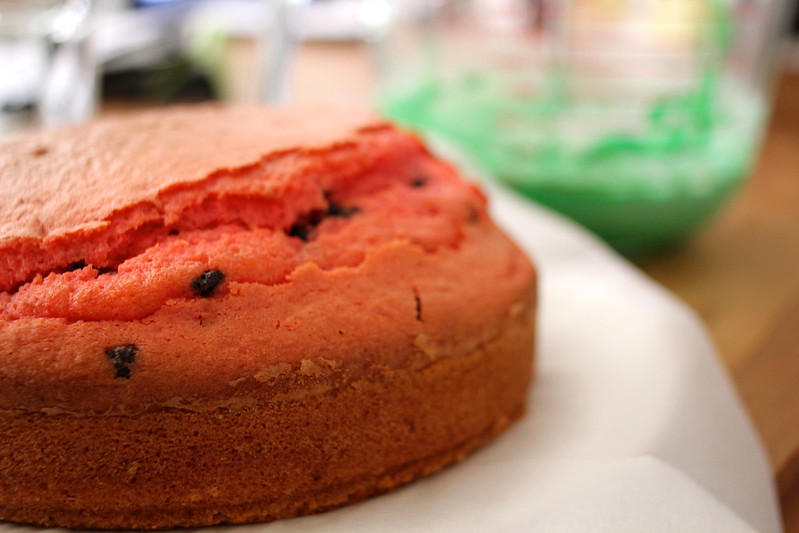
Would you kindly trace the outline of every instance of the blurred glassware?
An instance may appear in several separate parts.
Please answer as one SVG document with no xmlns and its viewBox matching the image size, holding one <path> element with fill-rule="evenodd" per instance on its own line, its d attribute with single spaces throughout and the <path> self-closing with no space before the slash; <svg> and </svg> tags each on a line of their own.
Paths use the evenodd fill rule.
<svg viewBox="0 0 799 533">
<path fill-rule="evenodd" d="M 0 135 L 15 133 L 31 127 L 43 126 L 49 127 L 88 119 L 93 115 L 96 103 L 96 70 L 91 48 L 90 35 L 91 0 L 0 0 Z"/>
<path fill-rule="evenodd" d="M 205 3 L 188 0 L 137 0 L 133 2 L 104 0 L 95 5 L 93 17 L 93 48 L 98 67 L 102 73 L 102 96 L 106 110 L 117 110 L 138 105 L 137 102 L 146 102 L 146 106 L 205 101 L 216 96 L 208 68 L 216 65 L 219 44 L 211 40 L 197 47 L 185 30 L 186 21 L 194 9 Z"/>
<path fill-rule="evenodd" d="M 305 0 L 205 0 L 193 4 L 186 18 L 182 32 L 188 44 L 187 48 L 190 56 L 195 63 L 202 66 L 210 76 L 217 96 L 227 102 L 249 103 L 260 102 L 274 104 L 284 103 L 288 97 L 288 73 L 294 48 L 299 39 L 296 26 L 298 10 Z"/>
<path fill-rule="evenodd" d="M 356 106 L 373 104 L 375 74 L 368 47 L 363 46 L 364 41 L 372 41 L 381 35 L 390 14 L 385 1 L 357 0 L 205 0 L 192 5 L 182 31 L 187 43 L 186 49 L 194 63 L 200 65 L 210 76 L 216 94 L 224 101 L 281 104 L 289 102 L 322 102 Z"/>
<path fill-rule="evenodd" d="M 297 62 L 296 52 L 302 43 L 316 42 L 335 43 L 362 41 L 364 22 L 361 16 L 361 5 L 364 0 L 265 0 L 271 7 L 271 17 L 274 23 L 262 41 L 265 45 L 260 68 L 261 72 L 260 97 L 261 101 L 276 104 L 284 104 L 292 100 L 292 82 L 294 66 Z M 324 78 L 326 73 L 320 71 L 319 75 Z"/>
<path fill-rule="evenodd" d="M 726 202 L 750 170 L 757 155 L 767 110 L 779 31 L 789 6 L 784 0 L 407 0 L 392 2 L 393 20 L 386 38 L 375 40 L 383 65 L 381 107 L 389 116 L 458 147 L 487 172 L 521 193 L 573 218 L 628 256 L 638 256 L 672 246 L 691 234 Z"/>
</svg>

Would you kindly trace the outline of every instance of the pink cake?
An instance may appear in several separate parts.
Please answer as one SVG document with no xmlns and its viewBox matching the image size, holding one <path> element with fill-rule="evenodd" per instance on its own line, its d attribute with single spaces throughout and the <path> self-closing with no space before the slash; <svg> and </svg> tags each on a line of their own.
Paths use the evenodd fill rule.
<svg viewBox="0 0 799 533">
<path fill-rule="evenodd" d="M 278 110 L 205 106 L 162 111 L 37 134 L 5 143 L 0 151 L 0 332 L 0 519 L 48 526 L 149 529 L 269 520 L 324 510 L 388 490 L 462 458 L 522 415 L 532 370 L 534 270 L 523 254 L 488 218 L 484 195 L 425 149 L 418 139 L 372 116 L 332 109 Z"/>
</svg>

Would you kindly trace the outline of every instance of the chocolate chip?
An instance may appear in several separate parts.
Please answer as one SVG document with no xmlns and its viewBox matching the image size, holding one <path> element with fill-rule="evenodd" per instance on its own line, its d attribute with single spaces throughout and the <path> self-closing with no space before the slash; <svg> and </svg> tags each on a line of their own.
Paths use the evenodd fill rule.
<svg viewBox="0 0 799 533">
<path fill-rule="evenodd" d="M 170 229 L 167 234 L 170 236 L 174 236 L 179 234 L 180 233 L 179 230 L 172 228 L 174 229 Z"/>
<path fill-rule="evenodd" d="M 330 201 L 328 207 L 326 216 L 347 218 L 350 218 L 361 211 L 360 207 L 354 206 L 343 206 L 337 203 Z"/>
<path fill-rule="evenodd" d="M 104 351 L 110 360 L 111 360 L 115 367 L 118 367 L 134 363 L 139 348 L 134 344 L 125 344 L 108 348 Z"/>
<path fill-rule="evenodd" d="M 87 263 L 83 260 L 80 260 L 75 262 L 68 265 L 65 270 L 67 272 L 71 271 L 80 270 L 86 267 Z"/>
<path fill-rule="evenodd" d="M 132 373 L 127 365 L 134 364 L 138 351 L 138 347 L 133 344 L 126 344 L 107 348 L 105 351 L 106 356 L 111 362 L 116 371 L 115 376 L 116 379 L 129 379 Z"/>
<path fill-rule="evenodd" d="M 312 238 L 314 229 L 327 217 L 331 217 L 350 218 L 362 210 L 356 206 L 344 206 L 331 200 L 328 194 L 325 195 L 329 205 L 325 211 L 319 210 L 315 210 L 300 218 L 295 224 L 291 226 L 287 232 L 288 236 L 298 238 L 306 243 Z"/>
<path fill-rule="evenodd" d="M 326 215 L 326 212 L 319 210 L 314 210 L 307 215 L 302 217 L 293 225 L 289 229 L 287 233 L 290 237 L 295 237 L 305 242 L 309 241 L 312 235 L 314 228 L 320 224 Z"/>
<path fill-rule="evenodd" d="M 45 155 L 49 152 L 49 147 L 48 147 L 44 145 L 36 145 L 31 152 L 32 155 L 38 157 Z"/>
<path fill-rule="evenodd" d="M 413 188 L 421 188 L 425 186 L 428 182 L 428 178 L 424 176 L 417 176 L 410 183 Z"/>
<path fill-rule="evenodd" d="M 313 228 L 306 224 L 295 224 L 289 229 L 288 234 L 291 237 L 295 237 L 305 242 L 308 242 L 310 233 Z"/>
<path fill-rule="evenodd" d="M 207 298 L 212 295 L 225 276 L 223 272 L 216 270 L 206 270 L 191 282 L 191 288 L 199 297 Z"/>
<path fill-rule="evenodd" d="M 332 192 L 326 190 L 324 197 L 328 204 L 328 208 L 324 214 L 326 216 L 349 218 L 361 211 L 360 207 L 354 206 L 345 206 L 334 200 Z"/>
<path fill-rule="evenodd" d="M 469 205 L 467 208 L 467 219 L 469 223 L 475 224 L 480 221 L 480 212 L 475 206 Z"/>
</svg>

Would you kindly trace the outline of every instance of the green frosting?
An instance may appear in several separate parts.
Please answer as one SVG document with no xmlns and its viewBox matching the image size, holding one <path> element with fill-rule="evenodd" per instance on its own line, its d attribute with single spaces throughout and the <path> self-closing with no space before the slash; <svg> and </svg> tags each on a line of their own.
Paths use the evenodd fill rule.
<svg viewBox="0 0 799 533">
<path fill-rule="evenodd" d="M 709 3 L 713 11 L 701 55 L 697 53 L 695 83 L 678 91 L 666 92 L 627 106 L 619 99 L 585 98 L 568 89 L 582 82 L 569 71 L 569 65 L 545 68 L 538 72 L 509 72 L 483 65 L 458 70 L 433 68 L 438 56 L 435 48 L 428 49 L 428 62 L 401 84 L 394 84 L 383 93 L 383 112 L 402 123 L 443 138 L 462 149 L 487 172 L 527 196 L 553 208 L 582 223 L 625 254 L 635 256 L 675 244 L 691 233 L 723 204 L 750 170 L 759 142 L 765 107 L 758 93 L 722 73 L 723 58 L 727 56 L 730 40 L 729 15 L 718 0 Z"/>
</svg>

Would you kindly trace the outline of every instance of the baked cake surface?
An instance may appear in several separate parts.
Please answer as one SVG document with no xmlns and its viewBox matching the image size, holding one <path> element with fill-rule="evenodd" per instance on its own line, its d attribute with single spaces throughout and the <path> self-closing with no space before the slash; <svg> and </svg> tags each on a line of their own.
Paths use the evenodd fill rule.
<svg viewBox="0 0 799 533">
<path fill-rule="evenodd" d="M 284 109 L 203 106 L 162 111 L 37 134 L 5 143 L 0 150 L 0 477 L 0 520 L 84 528 L 162 528 L 267 520 L 323 510 L 384 491 L 457 461 L 522 415 L 532 367 L 535 274 L 529 260 L 490 222 L 484 196 L 413 137 L 370 115 L 328 108 Z"/>
</svg>

